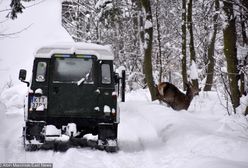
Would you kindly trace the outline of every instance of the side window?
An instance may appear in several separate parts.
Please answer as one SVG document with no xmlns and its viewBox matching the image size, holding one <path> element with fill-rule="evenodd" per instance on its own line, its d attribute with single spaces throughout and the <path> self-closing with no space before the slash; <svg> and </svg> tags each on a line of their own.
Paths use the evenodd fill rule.
<svg viewBox="0 0 248 168">
<path fill-rule="evenodd" d="M 39 82 L 44 82 L 46 79 L 45 74 L 46 76 L 46 72 L 47 64 L 46 62 L 38 62 L 37 66 L 36 77 L 36 81 Z"/>
<path fill-rule="evenodd" d="M 103 64 L 101 65 L 102 75 L 102 84 L 111 84 L 111 78 L 110 65 L 108 64 Z"/>
</svg>

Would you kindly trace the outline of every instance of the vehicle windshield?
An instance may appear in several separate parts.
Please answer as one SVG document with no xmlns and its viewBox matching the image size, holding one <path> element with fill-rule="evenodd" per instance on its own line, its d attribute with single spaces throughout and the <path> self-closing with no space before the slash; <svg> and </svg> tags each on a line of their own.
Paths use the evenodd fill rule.
<svg viewBox="0 0 248 168">
<path fill-rule="evenodd" d="M 93 74 L 92 71 L 93 60 L 90 58 L 63 58 L 59 57 L 61 58 L 55 58 L 54 64 L 53 81 L 55 83 L 76 83 L 80 81 L 84 83 L 93 83 L 92 74 Z"/>
</svg>

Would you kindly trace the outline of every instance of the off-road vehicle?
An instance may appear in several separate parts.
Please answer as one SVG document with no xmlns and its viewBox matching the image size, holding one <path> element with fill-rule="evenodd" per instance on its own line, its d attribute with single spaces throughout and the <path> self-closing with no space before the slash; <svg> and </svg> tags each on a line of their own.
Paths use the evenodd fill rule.
<svg viewBox="0 0 248 168">
<path fill-rule="evenodd" d="M 29 88 L 25 103 L 25 125 L 23 129 L 24 146 L 26 150 L 32 150 L 42 148 L 46 149 L 51 147 L 56 148 L 60 147 L 65 148 L 72 145 L 92 146 L 109 151 L 115 151 L 118 149 L 117 136 L 118 125 L 120 121 L 120 113 L 118 105 L 118 98 L 119 92 L 122 96 L 122 101 L 124 101 L 125 74 L 124 70 L 120 75 L 114 72 L 113 64 L 114 56 L 112 51 L 109 46 L 105 46 L 96 44 L 80 43 L 74 43 L 70 44 L 62 44 L 46 46 L 39 48 L 35 54 L 32 75 L 30 82 L 26 81 L 26 70 L 21 69 L 19 75 L 19 79 L 27 84 Z M 86 139 L 90 135 L 96 138 L 95 142 L 90 138 Z"/>
</svg>

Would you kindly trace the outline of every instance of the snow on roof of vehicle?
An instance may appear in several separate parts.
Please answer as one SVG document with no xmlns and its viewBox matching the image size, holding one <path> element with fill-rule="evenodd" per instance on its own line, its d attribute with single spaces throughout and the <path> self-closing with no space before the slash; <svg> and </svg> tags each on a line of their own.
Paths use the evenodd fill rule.
<svg viewBox="0 0 248 168">
<path fill-rule="evenodd" d="M 52 55 L 57 54 L 79 54 L 90 55 L 94 55 L 100 60 L 113 60 L 114 58 L 114 56 L 111 47 L 107 45 L 100 45 L 92 43 L 86 43 L 78 42 L 76 43 L 59 43 L 51 45 L 44 46 L 38 49 L 35 53 L 35 57 L 38 58 L 51 58 Z"/>
</svg>

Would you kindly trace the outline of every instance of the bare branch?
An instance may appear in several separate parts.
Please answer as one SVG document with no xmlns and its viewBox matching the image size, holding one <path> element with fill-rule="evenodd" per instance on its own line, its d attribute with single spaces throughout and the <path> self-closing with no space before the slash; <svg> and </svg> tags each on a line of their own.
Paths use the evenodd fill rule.
<svg viewBox="0 0 248 168">
<path fill-rule="evenodd" d="M 30 28 L 32 25 L 31 23 L 30 25 L 26 27 L 19 31 L 10 33 L 0 33 L 0 39 L 8 37 L 11 37 L 18 34 L 23 32 Z"/>
</svg>

